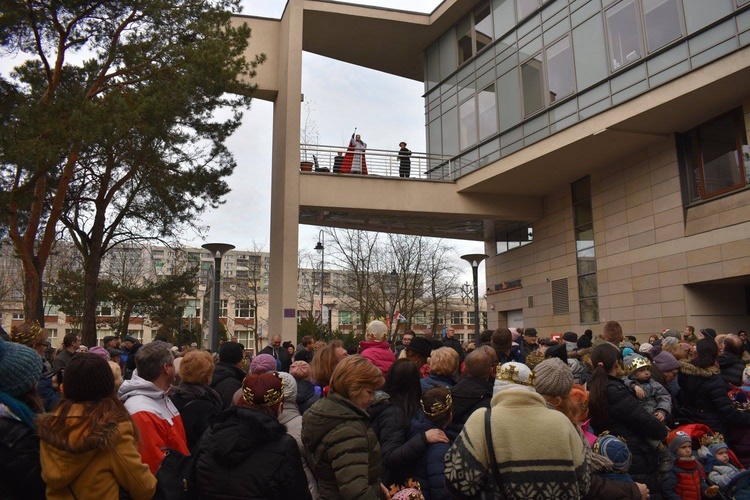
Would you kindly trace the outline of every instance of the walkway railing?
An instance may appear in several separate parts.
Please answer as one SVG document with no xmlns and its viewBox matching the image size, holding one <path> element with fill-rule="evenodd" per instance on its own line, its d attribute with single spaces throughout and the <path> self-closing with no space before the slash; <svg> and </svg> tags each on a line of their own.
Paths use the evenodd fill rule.
<svg viewBox="0 0 750 500">
<path fill-rule="evenodd" d="M 411 164 L 409 178 L 422 180 L 445 181 L 452 181 L 453 165 L 449 157 L 416 152 L 412 152 L 410 159 Z M 335 160 L 339 152 L 344 156 L 346 152 L 346 147 L 300 144 L 301 153 L 300 164 L 303 171 L 307 170 L 319 173 L 335 173 Z M 385 177 L 400 177 L 400 163 L 397 150 L 386 150 L 368 149 L 364 154 L 367 170 L 367 175 Z"/>
</svg>

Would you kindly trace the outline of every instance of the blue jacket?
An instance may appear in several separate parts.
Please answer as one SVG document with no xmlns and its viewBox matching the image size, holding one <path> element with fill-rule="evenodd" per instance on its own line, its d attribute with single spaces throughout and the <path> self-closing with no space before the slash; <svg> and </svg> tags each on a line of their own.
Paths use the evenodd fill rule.
<svg viewBox="0 0 750 500">
<path fill-rule="evenodd" d="M 414 469 L 414 480 L 418 481 L 422 488 L 422 492 L 426 500 L 440 500 L 453 498 L 449 493 L 445 485 L 445 473 L 444 458 L 450 447 L 451 443 L 437 443 L 435 444 L 428 444 L 426 453 L 422 457 L 415 465 Z M 412 420 L 409 432 L 409 438 L 435 428 L 435 426 L 426 416 L 420 409 Z"/>
<path fill-rule="evenodd" d="M 422 393 L 424 393 L 431 388 L 440 387 L 452 388 L 457 382 L 451 377 L 446 375 L 437 375 L 432 372 L 431 371 L 429 377 L 420 380 L 421 389 Z"/>
</svg>

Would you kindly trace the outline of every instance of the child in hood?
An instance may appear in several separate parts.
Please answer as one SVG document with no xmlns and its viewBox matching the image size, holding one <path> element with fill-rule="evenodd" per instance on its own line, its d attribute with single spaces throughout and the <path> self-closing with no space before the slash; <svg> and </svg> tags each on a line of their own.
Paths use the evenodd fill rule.
<svg viewBox="0 0 750 500">
<path fill-rule="evenodd" d="M 705 471 L 692 452 L 692 440 L 687 433 L 679 431 L 667 438 L 669 450 L 675 455 L 676 459 L 672 468 L 663 481 L 662 490 L 663 497 L 668 500 L 700 500 L 704 497 L 713 498 L 719 493 L 719 487 L 715 485 L 708 487 Z"/>
<path fill-rule="evenodd" d="M 742 470 L 732 463 L 730 458 L 729 449 L 726 443 L 718 441 L 706 446 L 708 452 L 705 470 L 708 475 L 708 479 L 723 490 L 727 490 L 730 483 Z M 740 488 L 744 493 L 750 493 L 750 489 L 747 484 L 743 484 Z M 719 433 L 717 436 L 722 437 Z M 735 493 L 739 492 L 735 489 Z"/>
<path fill-rule="evenodd" d="M 632 461 L 632 457 L 630 452 L 626 445 L 618 438 L 604 431 L 594 443 L 592 450 L 594 454 L 606 459 L 601 461 L 603 465 L 601 472 L 596 472 L 603 477 L 612 480 L 631 483 L 634 482 L 632 478 L 628 472 Z M 595 461 L 600 462 L 597 458 Z"/>
</svg>

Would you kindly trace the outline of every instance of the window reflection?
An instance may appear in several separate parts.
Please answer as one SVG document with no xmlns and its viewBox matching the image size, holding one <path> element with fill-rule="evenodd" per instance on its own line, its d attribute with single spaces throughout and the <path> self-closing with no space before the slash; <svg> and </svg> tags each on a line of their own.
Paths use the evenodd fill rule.
<svg viewBox="0 0 750 500">
<path fill-rule="evenodd" d="M 574 67 L 570 42 L 570 37 L 566 37 L 547 48 L 547 61 L 549 93 L 549 97 L 550 103 L 567 96 L 573 93 L 575 89 Z"/>
<path fill-rule="evenodd" d="M 498 132 L 496 104 L 495 85 L 493 84 L 483 90 L 479 93 L 477 98 L 478 102 L 479 120 L 479 139 L 482 140 Z"/>
<path fill-rule="evenodd" d="M 533 58 L 522 66 L 522 78 L 523 92 L 524 112 L 526 116 L 530 115 L 544 106 L 543 92 L 542 65 L 541 54 Z"/>
<path fill-rule="evenodd" d="M 614 71 L 641 58 L 642 53 L 639 30 L 638 15 L 634 0 L 624 1 L 607 11 L 606 16 L 611 64 Z"/>
<path fill-rule="evenodd" d="M 476 103 L 474 97 L 463 103 L 459 107 L 460 149 L 463 150 L 476 144 L 478 135 L 477 131 Z"/>
<path fill-rule="evenodd" d="M 643 5 L 646 29 L 648 49 L 651 52 L 682 36 L 682 29 L 678 4 L 678 0 L 643 0 Z"/>
</svg>

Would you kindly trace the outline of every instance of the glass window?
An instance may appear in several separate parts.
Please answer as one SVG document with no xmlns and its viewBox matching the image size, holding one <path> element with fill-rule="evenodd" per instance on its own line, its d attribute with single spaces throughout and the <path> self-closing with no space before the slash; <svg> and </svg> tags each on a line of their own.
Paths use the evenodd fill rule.
<svg viewBox="0 0 750 500">
<path fill-rule="evenodd" d="M 677 0 L 643 0 L 643 4 L 648 50 L 653 51 L 682 36 L 682 28 L 679 9 Z"/>
<path fill-rule="evenodd" d="M 688 172 L 690 176 L 691 200 L 704 199 L 745 186 L 750 180 L 750 155 L 741 110 L 735 110 L 699 127 L 687 134 L 688 150 L 687 154 Z"/>
<path fill-rule="evenodd" d="M 220 299 L 219 312 L 219 316 L 222 317 L 227 317 L 228 303 L 228 299 Z"/>
<path fill-rule="evenodd" d="M 637 8 L 634 0 L 628 0 L 620 3 L 606 12 L 606 21 L 608 33 L 611 69 L 615 71 L 641 58 L 642 51 Z"/>
<path fill-rule="evenodd" d="M 593 246 L 584 250 L 577 251 L 577 266 L 578 274 L 580 275 L 584 274 L 595 273 L 597 269 L 596 270 L 595 250 Z"/>
<path fill-rule="evenodd" d="M 517 10 L 518 15 L 517 19 L 520 21 L 525 18 L 538 8 L 539 0 L 516 0 Z"/>
<path fill-rule="evenodd" d="M 475 33 L 476 39 L 476 51 L 477 53 L 493 41 L 493 23 L 489 1 L 486 1 L 477 8 L 474 12 Z"/>
<path fill-rule="evenodd" d="M 470 16 L 466 16 L 456 27 L 458 54 L 458 64 L 460 65 L 469 60 L 473 55 L 473 46 L 471 30 L 471 20 Z"/>
<path fill-rule="evenodd" d="M 598 298 L 588 298 L 590 299 L 579 300 L 580 308 L 580 313 L 581 323 L 585 324 L 588 323 L 599 323 L 599 317 Z"/>
<path fill-rule="evenodd" d="M 438 155 L 442 154 L 441 126 L 441 122 L 440 119 L 435 119 L 437 120 L 431 122 L 428 126 L 429 136 L 429 142 L 428 149 L 429 153 L 434 155 Z"/>
<path fill-rule="evenodd" d="M 439 41 L 439 54 L 440 62 L 439 66 L 440 70 L 440 79 L 442 80 L 448 77 L 457 68 L 456 59 L 456 31 L 450 28 L 446 33 L 442 35 Z"/>
<path fill-rule="evenodd" d="M 575 80 L 574 69 L 571 46 L 569 37 L 565 37 L 546 49 L 547 65 L 547 76 L 549 88 L 549 95 L 550 103 L 554 102 L 573 93 L 575 89 Z"/>
<path fill-rule="evenodd" d="M 477 99 L 478 103 L 479 123 L 479 139 L 482 140 L 492 135 L 497 133 L 497 121 L 496 102 L 497 102 L 494 84 L 479 92 Z"/>
<path fill-rule="evenodd" d="M 342 325 L 350 325 L 352 324 L 353 316 L 352 318 L 353 314 L 351 311 L 339 311 L 338 318 L 339 316 L 339 324 Z"/>
<path fill-rule="evenodd" d="M 524 107 L 524 114 L 527 116 L 544 107 L 543 91 L 542 68 L 541 53 L 528 62 L 522 65 L 522 71 L 523 99 Z"/>
<path fill-rule="evenodd" d="M 476 144 L 477 140 L 477 128 L 476 105 L 475 99 L 471 98 L 459 106 L 460 143 L 461 151 Z"/>
<path fill-rule="evenodd" d="M 442 128 L 443 150 L 444 155 L 452 156 L 457 155 L 459 151 L 458 135 L 458 112 L 457 108 L 453 108 L 453 109 L 445 113 L 442 118 Z"/>
<path fill-rule="evenodd" d="M 521 102 L 521 96 L 518 73 L 518 68 L 514 67 L 513 69 L 498 79 L 498 93 L 503 93 L 503 99 L 499 99 L 499 106 L 498 111 L 500 122 L 500 131 L 507 130 L 519 123 L 522 119 Z"/>
<path fill-rule="evenodd" d="M 452 311 L 451 314 L 451 324 L 458 325 L 459 325 L 463 324 L 463 312 L 461 311 Z"/>
<path fill-rule="evenodd" d="M 494 31 L 498 38 L 502 36 L 514 27 L 515 23 L 514 6 L 514 0 L 494 0 L 493 5 Z"/>
<path fill-rule="evenodd" d="M 437 42 L 431 45 L 427 50 L 427 90 L 431 89 L 440 82 L 439 45 Z"/>
<path fill-rule="evenodd" d="M 253 317 L 253 310 L 251 306 L 251 300 L 237 299 L 235 302 L 235 317 L 240 318 L 249 318 Z"/>
<path fill-rule="evenodd" d="M 474 325 L 475 323 L 475 315 L 474 311 L 467 311 L 467 325 Z"/>
</svg>

